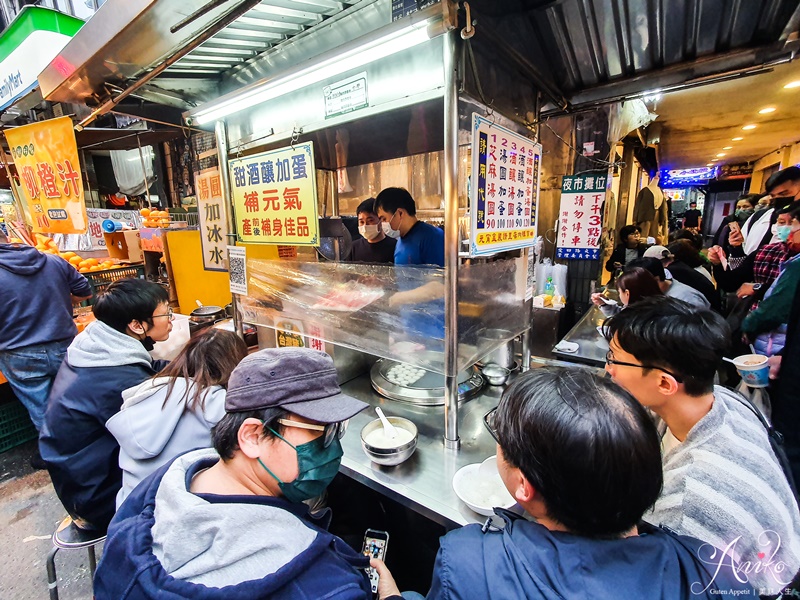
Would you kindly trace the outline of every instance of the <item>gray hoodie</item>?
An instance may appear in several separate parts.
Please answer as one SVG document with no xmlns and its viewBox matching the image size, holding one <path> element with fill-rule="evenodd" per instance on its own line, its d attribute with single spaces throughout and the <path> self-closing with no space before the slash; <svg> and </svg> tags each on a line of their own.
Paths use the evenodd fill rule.
<svg viewBox="0 0 800 600">
<path fill-rule="evenodd" d="M 201 459 L 218 456 L 214 450 L 197 450 L 178 457 L 165 473 L 156 493 L 154 514 L 155 522 L 152 528 L 153 552 L 167 573 L 176 578 L 212 587 L 223 587 L 261 578 L 276 572 L 293 560 L 310 546 L 318 534 L 293 513 L 273 505 L 244 502 L 223 502 L 211 503 L 187 490 L 187 471 Z"/>
<path fill-rule="evenodd" d="M 123 364 L 127 365 L 140 364 L 148 368 L 152 367 L 153 359 L 140 341 L 124 333 L 118 331 L 100 321 L 92 321 L 73 341 L 67 351 L 68 362 L 73 367 L 115 367 Z"/>
<path fill-rule="evenodd" d="M 170 378 L 161 377 L 148 380 L 122 393 L 123 403 L 121 410 L 106 422 L 106 427 L 117 440 L 120 446 L 119 464 L 123 472 L 123 484 L 116 498 L 117 509 L 141 480 L 182 453 L 198 448 L 208 448 L 212 445 L 210 430 L 225 414 L 225 389 L 217 385 L 205 389 L 204 408 L 188 409 L 183 399 L 188 385 L 189 399 L 194 395 L 194 381 L 176 377 L 172 392 L 167 399 L 167 389 Z"/>
</svg>

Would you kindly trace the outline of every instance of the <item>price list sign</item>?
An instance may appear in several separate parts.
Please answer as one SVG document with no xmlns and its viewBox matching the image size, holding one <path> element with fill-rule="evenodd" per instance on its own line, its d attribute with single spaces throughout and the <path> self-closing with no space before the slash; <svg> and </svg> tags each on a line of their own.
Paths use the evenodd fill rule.
<svg viewBox="0 0 800 600">
<path fill-rule="evenodd" d="M 239 242 L 303 246 L 319 246 L 319 230 L 317 204 L 317 192 L 312 142 L 285 148 L 230 161 L 232 193 L 235 209 L 236 232 Z"/>
<path fill-rule="evenodd" d="M 473 115 L 471 198 L 471 256 L 479 256 L 533 245 L 536 234 L 536 210 L 540 176 L 541 146 L 474 113 Z"/>
<path fill-rule="evenodd" d="M 227 236 L 227 214 L 222 192 L 220 174 L 217 168 L 203 170 L 196 175 L 196 193 L 198 209 L 198 218 L 201 235 L 201 245 L 203 256 L 204 270 L 213 271 L 227 271 L 227 260 L 226 249 L 228 241 Z"/>
<path fill-rule="evenodd" d="M 599 260 L 603 202 L 605 197 L 607 176 L 603 175 L 590 174 L 588 175 L 564 176 L 562 182 L 557 250 L 556 258 Z"/>
</svg>

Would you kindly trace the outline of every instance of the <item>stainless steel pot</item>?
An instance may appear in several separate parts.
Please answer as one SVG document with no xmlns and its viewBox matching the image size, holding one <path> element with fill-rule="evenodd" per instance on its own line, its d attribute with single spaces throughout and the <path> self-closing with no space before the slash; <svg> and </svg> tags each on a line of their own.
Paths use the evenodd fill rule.
<svg viewBox="0 0 800 600">
<path fill-rule="evenodd" d="M 514 365 L 514 339 L 510 332 L 502 330 L 488 330 L 485 337 L 492 340 L 494 344 L 499 344 L 496 348 L 483 357 L 481 362 L 486 365 L 489 364 L 494 364 L 507 369 L 511 369 Z"/>
<path fill-rule="evenodd" d="M 190 322 L 201 324 L 212 323 L 218 320 L 225 318 L 225 312 L 223 308 L 218 306 L 208 306 L 197 307 L 190 314 Z"/>
</svg>

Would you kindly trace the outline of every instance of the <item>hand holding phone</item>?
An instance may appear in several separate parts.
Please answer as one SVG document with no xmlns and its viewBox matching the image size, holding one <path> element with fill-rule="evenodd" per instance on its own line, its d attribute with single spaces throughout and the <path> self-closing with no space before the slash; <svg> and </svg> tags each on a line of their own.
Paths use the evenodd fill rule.
<svg viewBox="0 0 800 600">
<path fill-rule="evenodd" d="M 388 532 L 376 530 L 368 529 L 365 533 L 362 551 L 363 554 L 371 559 L 378 559 L 384 562 L 388 543 L 389 536 Z M 370 586 L 373 594 L 377 594 L 378 590 L 379 576 L 376 570 L 371 567 L 367 569 L 367 573 L 370 580 Z"/>
</svg>

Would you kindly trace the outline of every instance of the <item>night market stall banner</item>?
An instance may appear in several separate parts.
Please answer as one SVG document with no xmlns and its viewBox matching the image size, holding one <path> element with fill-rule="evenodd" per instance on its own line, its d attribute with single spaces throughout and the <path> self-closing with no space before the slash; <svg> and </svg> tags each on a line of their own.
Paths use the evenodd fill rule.
<svg viewBox="0 0 800 600">
<path fill-rule="evenodd" d="M 539 186 L 542 149 L 540 145 L 473 113 L 471 196 L 471 255 L 475 256 L 532 246 L 536 236 L 536 211 Z"/>
<path fill-rule="evenodd" d="M 599 175 L 593 174 L 563 177 L 559 218 L 559 229 L 557 239 L 557 258 L 599 260 L 603 203 L 606 191 L 607 176 L 603 174 Z"/>
<path fill-rule="evenodd" d="M 204 269 L 211 271 L 227 271 L 227 246 L 228 242 L 227 215 L 226 208 L 222 193 L 220 173 L 217 168 L 203 170 L 197 174 L 195 180 L 195 185 Z"/>
<path fill-rule="evenodd" d="M 230 161 L 231 185 L 235 211 L 236 230 L 238 241 L 246 243 L 257 243 L 299 246 L 318 246 L 320 241 L 317 205 L 317 190 L 312 142 L 309 142 Z"/>
<path fill-rule="evenodd" d="M 31 225 L 34 232 L 53 234 L 82 234 L 87 232 L 87 218 L 79 159 L 72 120 L 67 116 L 9 129 L 4 132 L 19 176 L 23 196 L 28 205 L 32 221 Z"/>
</svg>

